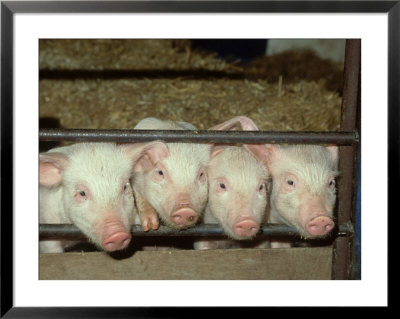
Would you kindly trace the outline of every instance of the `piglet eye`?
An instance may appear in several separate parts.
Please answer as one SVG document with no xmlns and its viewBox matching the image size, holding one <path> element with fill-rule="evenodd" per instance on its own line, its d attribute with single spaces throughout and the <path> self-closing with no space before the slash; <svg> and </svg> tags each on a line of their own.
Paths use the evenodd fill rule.
<svg viewBox="0 0 400 319">
<path fill-rule="evenodd" d="M 158 174 L 161 176 L 165 175 L 164 174 L 162 170 L 158 170 Z"/>
<path fill-rule="evenodd" d="M 329 187 L 331 187 L 331 188 L 335 187 L 335 180 L 331 180 L 329 183 Z"/>
<path fill-rule="evenodd" d="M 225 189 L 226 189 L 226 188 L 225 184 L 221 183 L 219 184 L 220 188 Z"/>
<path fill-rule="evenodd" d="M 294 181 L 292 180 L 287 180 L 287 184 L 291 186 L 295 185 L 294 184 Z"/>
<path fill-rule="evenodd" d="M 79 204 L 84 202 L 89 199 L 91 197 L 89 189 L 88 189 L 84 186 L 79 185 L 75 190 L 74 194 L 73 196 L 76 203 Z"/>
</svg>

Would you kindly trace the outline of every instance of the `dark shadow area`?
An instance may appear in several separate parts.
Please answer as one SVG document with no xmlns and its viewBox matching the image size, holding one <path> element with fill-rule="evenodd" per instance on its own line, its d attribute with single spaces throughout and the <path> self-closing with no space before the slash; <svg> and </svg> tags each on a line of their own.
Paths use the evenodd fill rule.
<svg viewBox="0 0 400 319">
<path fill-rule="evenodd" d="M 131 257 L 136 251 L 140 251 L 167 250 L 188 250 L 193 249 L 193 237 L 134 237 L 129 245 L 126 249 L 110 253 L 111 257 L 119 260 Z"/>
<path fill-rule="evenodd" d="M 115 259 L 120 260 L 131 257 L 135 252 L 144 250 L 148 251 L 157 250 L 180 250 L 184 249 L 186 250 L 193 249 L 193 245 L 194 237 L 138 237 L 133 237 L 129 245 L 126 249 L 109 253 L 110 256 Z M 86 241 L 82 241 L 71 246 L 65 249 L 65 252 L 90 252 L 103 251 L 97 247 L 97 246 Z"/>
<path fill-rule="evenodd" d="M 198 52 L 204 50 L 210 52 L 217 52 L 218 57 L 225 59 L 228 63 L 237 61 L 241 64 L 245 64 L 249 62 L 253 59 L 264 55 L 266 51 L 267 43 L 268 40 L 264 39 L 192 39 L 191 42 L 191 48 Z"/>
<path fill-rule="evenodd" d="M 325 81 L 325 89 L 336 92 L 341 96 L 343 91 L 343 78 L 344 76 L 343 69 L 339 67 L 339 64 L 328 59 L 322 59 L 317 54 L 310 50 L 298 50 L 296 51 L 287 51 L 271 56 L 265 56 L 255 59 L 246 65 L 245 72 L 248 78 L 256 79 L 263 75 L 265 79 L 272 83 L 278 82 L 280 77 L 282 78 L 282 83 L 296 83 L 300 81 Z"/>
<path fill-rule="evenodd" d="M 42 80 L 46 79 L 59 80 L 93 79 L 111 80 L 128 79 L 169 79 L 184 78 L 185 80 L 216 79 L 244 79 L 245 75 L 240 72 L 233 72 L 208 70 L 204 69 L 189 70 L 145 69 L 141 70 L 137 69 L 127 70 L 129 69 L 121 70 L 110 69 L 100 70 L 56 70 L 39 70 L 39 79 Z"/>
</svg>

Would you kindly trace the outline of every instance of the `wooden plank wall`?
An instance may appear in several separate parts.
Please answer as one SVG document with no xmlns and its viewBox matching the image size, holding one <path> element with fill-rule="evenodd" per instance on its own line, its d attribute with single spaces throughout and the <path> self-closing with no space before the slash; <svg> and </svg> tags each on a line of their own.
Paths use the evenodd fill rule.
<svg viewBox="0 0 400 319">
<path fill-rule="evenodd" d="M 332 262 L 332 246 L 326 247 L 278 249 L 244 249 L 210 250 L 198 251 L 190 250 L 150 251 L 138 251 L 128 258 L 118 260 L 103 252 L 50 254 L 40 254 L 39 263 L 39 279 L 44 280 L 160 280 L 166 279 L 173 280 L 177 279 L 184 280 L 207 280 L 212 279 L 225 280 L 270 280 L 274 279 L 285 280 L 331 280 Z"/>
</svg>

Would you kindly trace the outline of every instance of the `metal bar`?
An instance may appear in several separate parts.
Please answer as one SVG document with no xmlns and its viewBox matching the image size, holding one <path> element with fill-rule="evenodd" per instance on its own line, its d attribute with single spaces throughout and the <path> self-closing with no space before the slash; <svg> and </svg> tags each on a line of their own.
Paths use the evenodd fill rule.
<svg viewBox="0 0 400 319">
<path fill-rule="evenodd" d="M 342 106 L 341 117 L 341 131 L 356 130 L 357 112 L 357 108 L 359 100 L 359 82 L 361 62 L 361 40 L 347 40 L 346 44 Z M 340 146 L 340 154 L 339 170 L 341 174 L 338 187 L 338 223 L 347 223 L 351 222 L 353 209 L 354 179 L 353 179 L 355 163 L 355 145 L 350 146 Z M 333 253 L 333 264 L 332 279 L 349 279 L 351 263 L 350 263 L 352 251 L 352 238 L 342 238 L 335 241 Z"/>
<path fill-rule="evenodd" d="M 158 230 L 151 230 L 147 232 L 143 231 L 141 225 L 134 225 L 131 230 L 131 234 L 134 236 L 143 236 L 147 237 L 162 236 L 222 236 L 226 236 L 221 227 L 215 224 L 204 224 L 195 227 L 183 230 L 175 230 L 166 226 L 160 226 Z M 85 237 L 79 229 L 75 225 L 69 224 L 39 224 L 39 240 L 58 239 L 85 239 Z M 268 224 L 260 228 L 258 236 L 287 236 L 291 237 L 300 236 L 297 230 L 293 227 L 280 224 Z M 339 224 L 337 232 L 337 236 L 351 236 L 354 231 L 351 224 Z"/>
<path fill-rule="evenodd" d="M 361 40 L 347 40 L 346 45 L 346 50 L 344 72 L 343 95 L 342 100 L 341 123 L 341 131 L 355 130 L 356 126 L 356 120 L 358 97 L 360 69 L 361 65 Z"/>
<path fill-rule="evenodd" d="M 356 129 L 358 95 L 359 83 L 361 51 L 361 40 L 348 40 L 346 44 L 345 71 L 342 106 L 341 131 L 347 131 Z M 344 146 L 340 148 L 340 158 L 339 169 L 342 176 L 339 185 L 339 196 L 340 200 L 339 205 L 338 223 L 350 221 L 352 208 L 353 182 L 355 154 L 355 149 L 351 146 Z"/>
<path fill-rule="evenodd" d="M 340 132 L 278 132 L 256 131 L 221 131 L 199 130 L 190 131 L 182 130 L 107 130 L 85 129 L 40 129 L 38 138 L 42 141 L 77 141 L 81 142 L 85 141 L 98 142 L 144 142 L 156 140 L 162 140 L 168 142 L 195 142 L 200 143 L 204 142 L 213 143 L 278 143 L 282 144 L 286 143 L 311 144 L 326 144 L 351 145 L 358 142 L 358 134 L 356 131 Z"/>
</svg>

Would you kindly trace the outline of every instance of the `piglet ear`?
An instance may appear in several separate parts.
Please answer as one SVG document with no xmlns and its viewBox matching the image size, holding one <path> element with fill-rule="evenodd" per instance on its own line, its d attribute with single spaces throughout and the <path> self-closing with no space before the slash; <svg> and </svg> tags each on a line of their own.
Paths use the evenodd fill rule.
<svg viewBox="0 0 400 319">
<path fill-rule="evenodd" d="M 237 117 L 240 123 L 242 130 L 247 131 L 258 131 L 259 129 L 255 123 L 249 118 L 244 116 L 239 116 Z"/>
<path fill-rule="evenodd" d="M 166 144 L 160 141 L 155 142 L 147 144 L 144 148 L 143 150 L 144 154 L 148 157 L 151 162 L 152 165 L 154 165 L 161 160 L 168 157 L 169 155 L 169 150 Z"/>
<path fill-rule="evenodd" d="M 210 153 L 211 158 L 214 158 L 215 157 L 229 146 L 229 144 L 227 145 L 221 144 L 217 144 L 219 145 L 214 145 L 211 149 L 211 155 Z"/>
<path fill-rule="evenodd" d="M 121 146 L 132 160 L 133 162 L 133 172 L 148 170 L 152 168 L 158 161 L 169 156 L 169 152 L 168 148 L 166 144 L 160 141 L 153 141 L 155 142 L 143 143 L 133 143 L 125 144 L 121 145 Z"/>
<path fill-rule="evenodd" d="M 339 147 L 336 145 L 332 145 L 330 146 L 326 146 L 325 148 L 328 152 L 329 153 L 332 160 L 335 166 L 335 169 L 337 169 L 339 156 Z"/>
<path fill-rule="evenodd" d="M 269 155 L 267 148 L 265 144 L 243 144 L 243 145 L 247 150 L 250 154 L 252 154 L 255 158 L 263 163 L 269 168 L 269 166 L 268 164 L 270 160 Z"/>
<path fill-rule="evenodd" d="M 233 118 L 215 126 L 209 129 L 210 130 L 236 130 L 237 123 L 241 126 L 242 130 L 250 130 L 248 131 L 255 130 L 259 130 L 255 123 L 249 118 L 244 116 L 238 116 Z"/>
<path fill-rule="evenodd" d="M 241 126 L 242 130 L 258 130 L 258 128 L 255 124 L 250 118 L 243 116 L 238 116 L 233 118 L 215 126 L 209 129 L 210 130 L 236 130 L 238 124 Z M 211 159 L 212 158 L 213 158 L 217 155 L 228 146 L 234 144 L 218 144 L 212 145 L 211 143 L 210 148 Z"/>
<path fill-rule="evenodd" d="M 265 147 L 266 153 L 266 164 L 269 172 L 272 172 L 273 170 L 274 164 L 275 164 L 280 160 L 281 156 L 281 149 L 279 145 L 275 144 L 264 144 L 263 146 Z"/>
<path fill-rule="evenodd" d="M 57 152 L 49 152 L 47 153 L 40 154 L 39 182 L 43 186 L 48 187 L 52 187 L 56 186 L 60 184 L 62 180 L 62 171 L 69 166 L 69 159 L 65 154 Z"/>
</svg>

